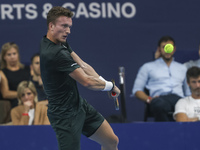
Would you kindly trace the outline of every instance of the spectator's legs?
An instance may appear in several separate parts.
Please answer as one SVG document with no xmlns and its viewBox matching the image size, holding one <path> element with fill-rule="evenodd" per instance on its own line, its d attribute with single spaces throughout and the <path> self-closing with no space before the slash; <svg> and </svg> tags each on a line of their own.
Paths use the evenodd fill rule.
<svg viewBox="0 0 200 150">
<path fill-rule="evenodd" d="M 150 104 L 150 109 L 155 118 L 155 121 L 172 121 L 172 113 L 171 115 L 168 113 L 173 112 L 174 112 L 174 108 L 176 103 L 181 97 L 178 96 L 174 94 L 170 94 L 170 95 L 161 96 L 152 100 L 152 102 Z"/>
</svg>

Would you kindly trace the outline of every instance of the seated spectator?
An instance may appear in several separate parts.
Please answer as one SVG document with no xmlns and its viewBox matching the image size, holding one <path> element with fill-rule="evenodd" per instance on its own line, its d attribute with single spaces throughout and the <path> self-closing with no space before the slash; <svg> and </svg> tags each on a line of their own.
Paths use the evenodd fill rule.
<svg viewBox="0 0 200 150">
<path fill-rule="evenodd" d="M 17 89 L 17 95 L 19 103 L 19 105 L 11 110 L 11 116 L 13 125 L 48 125 L 50 124 L 47 116 L 47 105 L 41 104 L 39 104 L 41 103 L 36 101 L 38 101 L 37 97 L 37 93 L 36 89 L 34 85 L 31 81 L 22 81 L 19 85 Z"/>
<path fill-rule="evenodd" d="M 10 90 L 15 91 L 17 90 L 17 87 L 20 82 L 25 80 L 29 80 L 30 76 L 30 69 L 28 66 L 24 66 L 20 61 L 19 48 L 16 44 L 12 42 L 8 42 L 3 45 L 1 51 L 1 68 L 6 77 L 8 82 L 8 86 Z M 6 96 L 2 93 L 1 92 L 0 99 L 3 100 L 9 100 L 12 108 L 18 105 L 16 104 L 18 103 L 16 95 L 15 96 L 11 98 L 5 97 Z M 3 86 L 2 88 L 4 88 Z"/>
<path fill-rule="evenodd" d="M 175 61 L 174 60 L 173 56 L 176 50 L 175 42 L 173 38 L 169 36 L 163 36 L 158 42 L 158 49 L 160 53 L 160 57 L 154 61 L 146 63 L 140 68 L 136 78 L 134 84 L 132 91 L 132 95 L 135 95 L 139 99 L 147 103 L 149 103 L 150 107 L 150 111 L 153 115 L 156 121 L 173 121 L 173 116 L 169 116 L 169 112 L 174 112 L 174 108 L 176 103 L 180 98 L 190 94 L 190 91 L 187 85 L 186 80 L 186 72 L 187 70 L 185 66 Z M 174 51 L 171 53 L 167 53 L 163 50 L 166 44 L 174 44 Z M 145 94 L 145 89 L 148 89 L 149 95 Z"/>
<path fill-rule="evenodd" d="M 43 83 L 41 78 L 40 67 L 40 57 L 39 53 L 37 53 L 33 55 L 31 59 L 31 64 L 30 66 L 32 74 L 31 79 L 31 80 L 34 84 L 36 88 L 38 95 L 38 101 L 42 101 L 46 100 L 47 102 L 47 97 L 44 91 L 43 87 Z"/>
<path fill-rule="evenodd" d="M 194 66 L 200 67 L 200 58 L 196 60 L 191 60 L 187 62 L 184 63 L 184 64 L 188 69 Z M 199 46 L 199 57 L 200 55 L 200 44 Z"/>
<path fill-rule="evenodd" d="M 175 106 L 175 108 L 174 117 L 177 122 L 189 122 L 200 121 L 200 68 L 195 66 L 190 68 L 189 68 L 187 72 L 187 82 L 190 88 L 191 92 L 191 96 L 186 97 L 179 100 Z"/>
</svg>

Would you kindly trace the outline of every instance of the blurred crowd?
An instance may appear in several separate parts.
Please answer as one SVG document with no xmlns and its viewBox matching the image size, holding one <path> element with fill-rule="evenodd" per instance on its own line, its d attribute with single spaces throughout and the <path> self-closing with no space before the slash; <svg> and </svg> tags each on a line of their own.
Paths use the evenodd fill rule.
<svg viewBox="0 0 200 150">
<path fill-rule="evenodd" d="M 161 121 L 177 121 L 181 122 L 188 121 L 199 121 L 200 119 L 200 59 L 196 60 L 191 60 L 183 64 L 174 60 L 174 54 L 176 51 L 176 44 L 174 39 L 169 36 L 164 36 L 159 39 L 154 60 L 145 63 L 141 66 L 135 79 L 133 79 L 134 85 L 133 83 L 132 95 L 141 100 L 146 104 L 146 116 L 150 116 L 154 118 L 154 121 L 160 122 Z M 2 45 L 0 56 L 0 68 L 1 66 L 0 75 L 0 125 L 50 125 L 47 115 L 48 103 L 48 99 L 44 91 L 43 84 L 40 72 L 40 54 L 38 53 L 34 54 L 30 60 L 30 66 L 27 66 L 21 63 L 20 58 L 19 48 L 17 44 L 13 42 L 9 42 Z M 173 52 L 167 54 L 164 50 L 165 44 L 172 44 L 174 48 Z M 200 54 L 200 47 L 199 49 L 199 56 Z"/>
<path fill-rule="evenodd" d="M 1 49 L 0 60 L 0 68 L 1 66 L 0 75 L 0 86 L 1 84 L 0 91 L 0 124 L 9 125 L 45 125 L 50 124 L 47 115 L 48 101 L 46 95 L 44 91 L 40 73 L 40 57 L 39 52 L 33 55 L 30 61 L 30 66 L 27 66 L 21 63 L 20 58 L 19 48 L 17 44 L 13 42 L 9 42 L 2 45 Z"/>
<path fill-rule="evenodd" d="M 158 41 L 157 49 L 154 56 L 154 60 L 146 63 L 140 67 L 132 89 L 132 95 L 145 102 L 146 106 L 145 118 L 145 122 L 149 116 L 153 117 L 155 121 L 159 122 L 164 121 L 178 121 L 182 122 L 191 121 L 200 121 L 200 69 L 199 71 L 200 63 L 200 59 L 196 60 L 191 60 L 182 64 L 174 60 L 174 54 L 176 51 L 176 45 L 175 41 L 172 37 L 168 36 L 162 36 Z M 170 44 L 174 47 L 173 51 L 169 53 L 165 51 L 165 45 Z M 199 52 L 200 54 L 200 47 Z"/>
</svg>

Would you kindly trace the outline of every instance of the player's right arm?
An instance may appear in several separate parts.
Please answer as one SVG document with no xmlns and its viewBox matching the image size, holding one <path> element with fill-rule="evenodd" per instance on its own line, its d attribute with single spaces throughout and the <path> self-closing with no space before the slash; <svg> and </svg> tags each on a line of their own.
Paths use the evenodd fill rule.
<svg viewBox="0 0 200 150">
<path fill-rule="evenodd" d="M 107 81 L 97 74 L 95 70 L 88 64 L 83 61 L 75 52 L 71 50 L 70 55 L 74 62 L 76 62 L 80 67 L 81 68 L 77 68 L 72 72 L 69 75 L 75 80 L 85 87 L 92 90 L 96 90 L 101 91 L 99 90 L 105 91 L 109 91 L 111 90 L 117 94 L 117 97 L 120 93 L 120 91 L 117 86 L 114 86 L 113 88 L 113 83 L 109 81 Z M 68 55 L 64 55 L 67 53 L 63 53 L 63 55 L 61 55 L 61 57 L 64 56 L 68 57 Z M 62 57 L 61 59 L 58 60 L 62 60 Z M 70 60 L 70 58 L 67 59 Z"/>
<path fill-rule="evenodd" d="M 94 67 L 92 67 L 81 59 L 74 51 L 72 53 L 71 51 L 71 56 L 76 63 L 80 66 L 87 75 L 93 76 L 97 78 L 99 78 L 99 76 L 95 70 L 92 68 Z"/>
<path fill-rule="evenodd" d="M 85 73 L 83 69 L 82 68 L 78 68 L 76 69 L 68 75 L 70 75 L 70 77 L 71 77 L 85 87 L 89 89 L 94 90 L 100 91 L 100 90 L 104 91 L 106 86 L 106 82 L 100 79 L 99 77 L 91 76 Z M 114 86 L 113 90 L 111 86 L 114 84 L 111 83 L 110 87 L 110 91 L 111 90 L 117 94 L 118 96 L 120 93 L 120 91 L 118 87 L 116 86 Z M 109 89 L 107 90 L 105 91 L 109 91 Z"/>
</svg>

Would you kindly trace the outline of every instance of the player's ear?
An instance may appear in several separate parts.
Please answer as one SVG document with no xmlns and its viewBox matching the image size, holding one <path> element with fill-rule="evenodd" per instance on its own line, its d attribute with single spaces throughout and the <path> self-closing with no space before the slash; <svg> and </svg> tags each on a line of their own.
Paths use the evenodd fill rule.
<svg viewBox="0 0 200 150">
<path fill-rule="evenodd" d="M 49 24 L 49 30 L 53 31 L 53 30 L 55 26 L 51 21 Z"/>
</svg>

